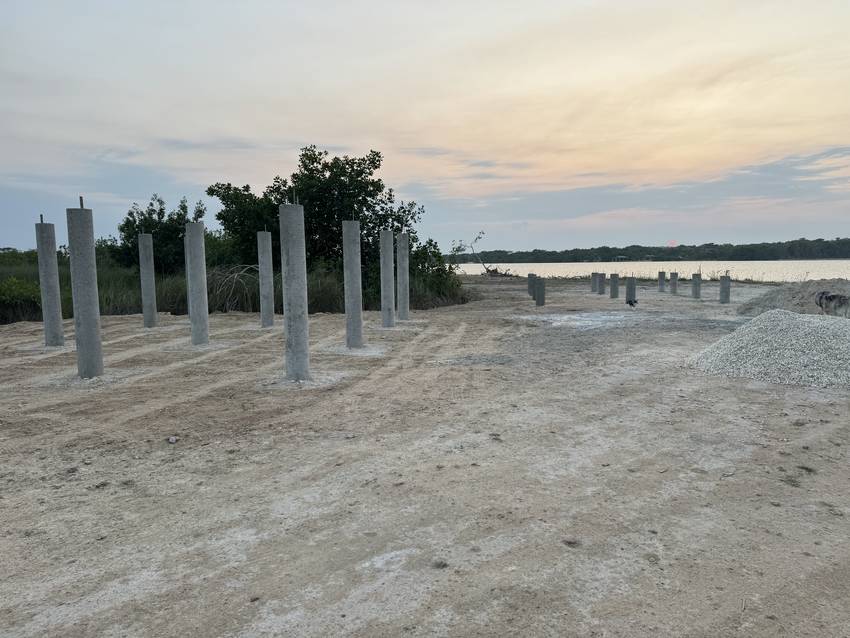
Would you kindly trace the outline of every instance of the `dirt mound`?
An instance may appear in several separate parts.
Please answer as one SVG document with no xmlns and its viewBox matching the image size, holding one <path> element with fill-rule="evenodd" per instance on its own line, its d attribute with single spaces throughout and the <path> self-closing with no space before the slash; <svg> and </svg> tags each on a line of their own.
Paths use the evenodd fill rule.
<svg viewBox="0 0 850 638">
<path fill-rule="evenodd" d="M 779 309 L 804 314 L 822 314 L 815 302 L 815 296 L 818 292 L 827 291 L 850 296 L 850 282 L 846 279 L 825 279 L 783 284 L 739 306 L 738 313 L 743 315 L 754 316 L 769 310 Z"/>
<path fill-rule="evenodd" d="M 699 369 L 710 374 L 749 378 L 775 383 L 822 387 L 837 386 L 850 386 L 850 323 L 847 319 L 823 316 L 809 316 L 782 310 L 772 310 L 759 315 L 732 333 L 724 337 L 697 355 L 692 362 Z"/>
</svg>

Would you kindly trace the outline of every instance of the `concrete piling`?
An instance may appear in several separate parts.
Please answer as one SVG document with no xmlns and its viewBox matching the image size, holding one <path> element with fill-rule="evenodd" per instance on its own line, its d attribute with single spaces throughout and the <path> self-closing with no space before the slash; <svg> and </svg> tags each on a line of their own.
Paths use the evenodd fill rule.
<svg viewBox="0 0 850 638">
<path fill-rule="evenodd" d="M 351 348 L 363 348 L 362 321 L 361 241 L 360 230 L 360 223 L 356 220 L 342 221 L 344 276 L 344 289 L 346 324 L 346 347 Z"/>
<path fill-rule="evenodd" d="M 103 362 L 99 302 L 92 210 L 83 208 L 81 199 L 81 207 L 76 209 L 66 209 L 67 221 L 76 347 L 78 372 L 80 377 L 86 379 L 103 375 Z"/>
<path fill-rule="evenodd" d="M 283 282 L 283 298 L 285 341 L 285 362 L 286 378 L 291 381 L 304 381 L 310 379 L 309 334 L 308 313 L 308 295 L 306 265 L 306 249 L 303 206 L 296 204 L 281 204 L 279 208 Z"/>
<path fill-rule="evenodd" d="M 626 281 L 626 303 L 636 303 L 637 301 L 636 277 L 628 277 Z"/>
<path fill-rule="evenodd" d="M 185 238 L 187 250 L 186 256 L 188 285 L 188 305 L 190 310 L 191 340 L 192 345 L 205 345 L 209 343 L 209 318 L 205 250 L 205 227 L 203 222 L 187 222 L 185 229 Z"/>
<path fill-rule="evenodd" d="M 617 299 L 619 296 L 619 274 L 611 274 L 609 278 L 610 287 L 610 299 Z"/>
<path fill-rule="evenodd" d="M 671 272 L 670 275 L 670 283 L 669 281 L 670 293 L 675 296 L 678 292 L 678 272 Z"/>
<path fill-rule="evenodd" d="M 257 231 L 259 281 L 261 327 L 265 328 L 274 326 L 274 287 L 272 235 L 270 231 Z"/>
<path fill-rule="evenodd" d="M 658 292 L 665 292 L 666 286 L 666 271 L 658 271 Z"/>
<path fill-rule="evenodd" d="M 546 280 L 542 277 L 536 277 L 534 283 L 535 287 L 535 291 L 534 300 L 536 306 L 545 306 L 545 284 Z"/>
<path fill-rule="evenodd" d="M 409 320 L 409 235 L 406 233 L 400 233 L 396 238 L 396 274 L 397 296 L 397 318 L 400 320 Z"/>
<path fill-rule="evenodd" d="M 533 273 L 529 273 L 527 282 L 528 286 L 528 294 L 533 298 L 535 294 L 534 280 L 537 276 Z"/>
<path fill-rule="evenodd" d="M 597 294 L 604 295 L 606 291 L 606 273 L 597 273 Z"/>
<path fill-rule="evenodd" d="M 393 232 L 390 230 L 382 230 L 380 233 L 380 266 L 381 288 L 381 307 L 382 327 L 387 328 L 395 326 L 394 274 L 393 265 Z"/>
<path fill-rule="evenodd" d="M 592 271 L 591 276 L 591 292 L 597 292 L 598 290 L 598 273 Z"/>
<path fill-rule="evenodd" d="M 139 233 L 138 238 L 139 264 L 142 306 L 143 314 L 143 327 L 148 328 L 157 327 L 157 314 L 154 257 L 152 235 L 147 233 Z"/>
<path fill-rule="evenodd" d="M 729 304 L 731 299 L 731 278 L 728 274 L 720 277 L 720 283 L 719 302 L 722 304 Z"/>
<path fill-rule="evenodd" d="M 189 283 L 189 252 L 188 235 L 184 229 L 184 272 L 186 281 L 187 299 L 187 313 L 190 319 L 192 314 L 192 301 L 191 297 L 188 293 L 190 284 Z"/>
<path fill-rule="evenodd" d="M 44 336 L 44 342 L 46 346 L 64 346 L 64 335 L 62 319 L 61 296 L 59 279 L 57 254 L 54 224 L 42 222 L 35 224 L 38 261 L 39 280 Z"/>
<path fill-rule="evenodd" d="M 702 282 L 700 273 L 694 273 L 692 276 L 692 297 L 695 299 L 701 299 L 701 284 Z"/>
</svg>

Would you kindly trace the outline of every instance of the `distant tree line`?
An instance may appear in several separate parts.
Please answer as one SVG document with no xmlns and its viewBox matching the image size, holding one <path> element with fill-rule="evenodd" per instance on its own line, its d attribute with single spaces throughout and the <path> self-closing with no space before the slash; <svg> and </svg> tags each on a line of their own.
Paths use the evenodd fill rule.
<svg viewBox="0 0 850 638">
<path fill-rule="evenodd" d="M 540 263 L 585 262 L 640 261 L 652 260 L 657 261 L 743 261 L 809 259 L 850 259 L 850 238 L 837 238 L 832 240 L 818 239 L 811 240 L 802 238 L 792 241 L 735 245 L 709 243 L 700 245 L 648 246 L 633 245 L 624 247 L 602 247 L 556 251 L 539 249 L 528 251 L 489 250 L 477 251 L 477 257 L 470 252 L 451 254 L 446 257 L 453 263 L 469 263 L 481 260 L 486 263 Z"/>
</svg>

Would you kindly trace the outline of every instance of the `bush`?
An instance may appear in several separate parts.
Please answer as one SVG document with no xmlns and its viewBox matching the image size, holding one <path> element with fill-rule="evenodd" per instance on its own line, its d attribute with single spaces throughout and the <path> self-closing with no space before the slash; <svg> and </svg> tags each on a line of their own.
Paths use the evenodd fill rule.
<svg viewBox="0 0 850 638">
<path fill-rule="evenodd" d="M 0 282 L 0 320 L 2 324 L 26 320 L 41 320 L 41 303 L 39 286 L 35 282 L 20 279 L 16 277 L 8 277 Z"/>
</svg>

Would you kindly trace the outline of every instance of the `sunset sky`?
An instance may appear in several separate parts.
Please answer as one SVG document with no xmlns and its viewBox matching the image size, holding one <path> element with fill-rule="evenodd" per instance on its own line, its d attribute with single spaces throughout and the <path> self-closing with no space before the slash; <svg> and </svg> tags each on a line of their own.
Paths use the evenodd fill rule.
<svg viewBox="0 0 850 638">
<path fill-rule="evenodd" d="M 210 182 L 227 181 L 263 188 L 276 174 L 289 175 L 301 146 L 312 143 L 338 154 L 361 155 L 374 148 L 385 153 L 384 180 L 402 196 L 427 206 L 420 234 L 437 238 L 444 250 L 484 229 L 483 248 L 554 249 L 603 245 L 765 241 L 850 235 L 850 1 L 533 1 L 211 2 L 207 1 L 51 2 L 4 0 L 0 36 L 0 246 L 32 247 L 38 213 L 56 224 L 60 244 L 66 236 L 64 212 L 82 193 L 95 212 L 97 234 L 110 235 L 133 201 L 144 202 L 157 191 L 173 206 L 182 195 L 197 201 Z M 218 203 L 207 199 L 211 223 Z"/>
</svg>

